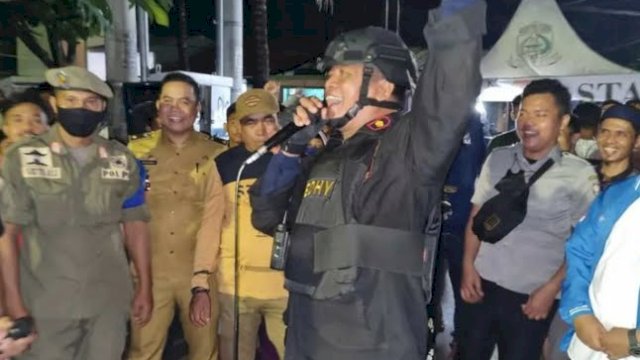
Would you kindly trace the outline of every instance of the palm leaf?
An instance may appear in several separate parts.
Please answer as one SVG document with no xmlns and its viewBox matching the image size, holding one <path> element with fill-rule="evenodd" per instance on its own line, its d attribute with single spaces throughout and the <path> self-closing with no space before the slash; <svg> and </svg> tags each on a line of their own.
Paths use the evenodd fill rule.
<svg viewBox="0 0 640 360">
<path fill-rule="evenodd" d="M 150 17 L 156 24 L 164 26 L 169 26 L 169 20 L 168 11 L 172 8 L 173 4 L 172 0 L 129 0 L 132 6 L 140 6 L 144 11 L 148 13 Z"/>
</svg>

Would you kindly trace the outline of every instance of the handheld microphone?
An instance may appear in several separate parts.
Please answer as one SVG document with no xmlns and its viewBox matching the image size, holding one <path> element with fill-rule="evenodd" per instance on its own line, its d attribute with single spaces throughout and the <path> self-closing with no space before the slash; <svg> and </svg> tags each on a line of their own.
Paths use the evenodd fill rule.
<svg viewBox="0 0 640 360">
<path fill-rule="evenodd" d="M 305 128 L 307 126 L 297 126 L 293 120 L 293 111 L 289 110 L 286 110 L 278 114 L 279 118 L 278 119 L 279 123 L 286 124 L 277 132 L 267 140 L 265 142 L 262 146 L 245 161 L 245 164 L 249 165 L 257 160 L 271 149 L 276 146 L 280 145 L 286 141 L 297 132 Z M 320 120 L 320 112 L 313 114 L 307 111 L 311 122 L 310 126 Z"/>
</svg>

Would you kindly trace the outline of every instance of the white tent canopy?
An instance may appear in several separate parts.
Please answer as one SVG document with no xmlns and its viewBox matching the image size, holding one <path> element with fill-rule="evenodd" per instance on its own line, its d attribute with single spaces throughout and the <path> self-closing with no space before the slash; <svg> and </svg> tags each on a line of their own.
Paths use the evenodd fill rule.
<svg viewBox="0 0 640 360">
<path fill-rule="evenodd" d="M 636 73 L 631 74 L 615 75 L 597 75 L 553 77 L 564 84 L 569 90 L 572 95 L 573 100 L 592 101 L 603 101 L 609 99 L 614 99 L 623 102 L 630 99 L 640 99 L 640 74 Z M 524 88 L 529 82 L 536 78 L 523 78 L 521 79 L 507 79 L 485 80 L 482 92 L 479 98 L 480 101 L 491 102 L 509 102 L 516 96 L 521 93 Z"/>
<path fill-rule="evenodd" d="M 485 80 L 485 90 L 481 95 L 482 101 L 508 101 L 533 78 L 551 77 L 560 80 L 571 90 L 573 98 L 594 101 L 599 101 L 610 98 L 621 100 L 637 97 L 640 89 L 640 75 L 633 70 L 616 64 L 606 59 L 591 49 L 581 40 L 565 18 L 555 0 L 523 0 L 504 33 L 493 48 L 484 57 L 481 64 L 482 75 Z"/>
</svg>

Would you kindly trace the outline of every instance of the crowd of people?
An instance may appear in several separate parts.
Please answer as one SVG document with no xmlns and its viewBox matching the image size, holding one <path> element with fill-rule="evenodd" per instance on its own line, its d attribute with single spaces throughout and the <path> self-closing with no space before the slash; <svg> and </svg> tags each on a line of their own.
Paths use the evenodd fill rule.
<svg viewBox="0 0 640 360">
<path fill-rule="evenodd" d="M 430 52 L 421 75 L 408 48 L 396 33 L 373 27 L 345 32 L 329 43 L 321 64 L 326 72 L 325 100 L 302 97 L 284 112 L 272 90 L 248 89 L 227 110 L 228 145 L 222 145 L 193 129 L 201 107 L 200 86 L 188 75 L 172 72 L 163 79 L 156 102 L 145 106 L 147 132 L 131 138 L 127 146 L 97 135 L 114 92 L 90 71 L 74 66 L 46 70 L 47 93 L 28 92 L 11 97 L 0 108 L 4 138 L 0 144 L 2 236 L 0 240 L 0 312 L 8 321 L 0 322 L 0 358 L 67 360 L 161 359 L 173 318 L 178 318 L 191 360 L 252 360 L 266 336 L 280 359 L 432 359 L 433 339 L 441 329 L 439 317 L 445 271 L 449 273 L 456 303 L 451 359 L 489 360 L 496 347 L 502 360 L 604 360 L 640 356 L 638 337 L 640 279 L 632 275 L 640 264 L 640 252 L 634 242 L 640 183 L 634 161 L 640 127 L 639 101 L 571 104 L 570 92 L 555 79 L 532 80 L 510 106 L 514 129 L 485 142 L 481 122 L 471 110 L 480 88 L 479 62 L 484 24 L 483 1 L 461 8 L 440 10 L 424 29 Z M 246 161 L 289 120 L 302 129 L 255 161 Z"/>
<path fill-rule="evenodd" d="M 472 194 L 450 205 L 454 214 L 457 208 L 468 213 L 466 228 L 457 223 L 458 237 L 464 237 L 465 245 L 455 248 L 462 261 L 448 261 L 456 300 L 455 321 L 454 350 L 458 359 L 489 359 L 496 345 L 501 358 L 514 359 L 558 359 L 591 359 L 621 358 L 621 352 L 602 345 L 620 332 L 608 332 L 612 326 L 597 328 L 602 331 L 596 336 L 591 327 L 600 322 L 585 325 L 580 313 L 567 307 L 576 306 L 574 296 L 588 304 L 590 276 L 586 274 L 599 262 L 597 258 L 585 258 L 585 253 L 575 253 L 576 241 L 588 247 L 584 238 L 585 215 L 589 218 L 591 204 L 627 181 L 636 181 L 637 172 L 632 160 L 637 145 L 640 112 L 631 105 L 615 104 L 601 107 L 594 103 L 580 103 L 571 112 L 570 95 L 566 88 L 554 80 L 544 79 L 531 82 L 514 101 L 515 138 L 508 132 L 493 138 L 489 144 L 486 158 L 475 165 L 482 166 Z M 595 340 L 594 335 L 598 339 L 590 354 L 576 352 L 577 345 L 567 348 L 568 341 L 574 344 Z M 567 337 L 567 326 L 576 328 L 576 338 Z M 574 290 L 577 276 L 582 277 L 580 291 Z M 626 321 L 626 328 L 636 330 L 635 322 Z M 605 243 L 607 234 L 601 232 L 601 244 Z M 445 249 L 448 238 L 442 237 L 441 244 Z M 592 335 L 591 339 L 585 339 L 585 331 Z M 450 172 L 459 171 L 454 164 Z M 638 299 L 626 298 L 631 303 Z"/>
</svg>

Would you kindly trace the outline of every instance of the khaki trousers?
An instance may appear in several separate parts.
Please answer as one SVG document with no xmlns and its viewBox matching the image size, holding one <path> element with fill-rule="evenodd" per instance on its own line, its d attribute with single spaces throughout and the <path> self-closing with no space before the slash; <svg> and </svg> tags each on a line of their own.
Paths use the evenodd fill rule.
<svg viewBox="0 0 640 360">
<path fill-rule="evenodd" d="M 147 325 L 141 328 L 132 324 L 130 349 L 128 357 L 129 360 L 161 360 L 167 337 L 168 330 L 173 319 L 176 306 L 179 312 L 179 317 L 182 328 L 189 349 L 188 360 L 217 360 L 218 352 L 216 332 L 218 315 L 218 306 L 215 290 L 210 294 L 212 303 L 211 316 L 211 321 L 208 326 L 200 328 L 193 325 L 189 318 L 189 312 L 191 296 L 190 279 L 171 280 L 161 279 L 153 279 L 153 293 L 154 307 L 151 320 Z"/>
<path fill-rule="evenodd" d="M 239 333 L 238 360 L 254 360 L 258 341 L 258 331 L 263 318 L 265 322 L 267 334 L 277 351 L 280 359 L 284 359 L 284 340 L 286 327 L 283 320 L 283 315 L 287 305 L 287 298 L 265 300 L 252 298 L 239 298 Z M 233 296 L 226 294 L 219 294 L 220 306 L 219 340 L 220 344 L 220 360 L 233 360 L 234 348 L 234 311 Z"/>
</svg>

